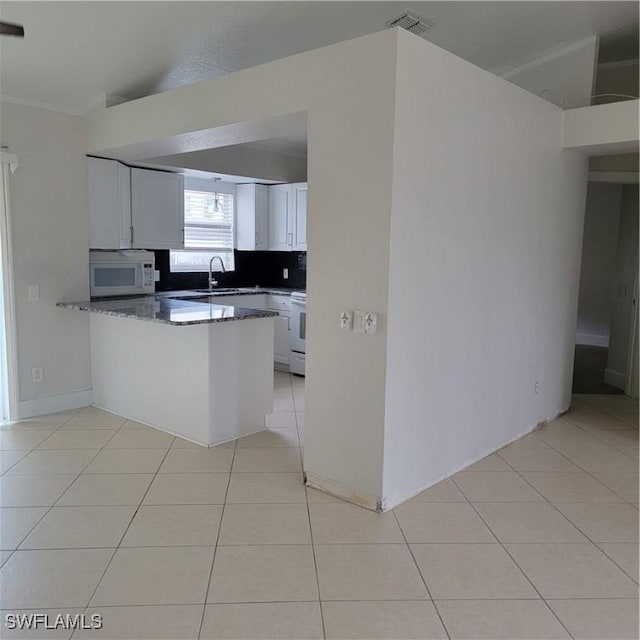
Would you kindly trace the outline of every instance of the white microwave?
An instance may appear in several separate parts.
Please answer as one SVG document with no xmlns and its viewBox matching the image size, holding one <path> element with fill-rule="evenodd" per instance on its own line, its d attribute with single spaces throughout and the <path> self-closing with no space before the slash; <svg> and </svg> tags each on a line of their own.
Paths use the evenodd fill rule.
<svg viewBox="0 0 640 640">
<path fill-rule="evenodd" d="M 90 254 L 90 297 L 98 297 L 147 294 L 155 292 L 155 256 L 153 252 L 141 250 L 108 251 L 92 250 Z"/>
</svg>

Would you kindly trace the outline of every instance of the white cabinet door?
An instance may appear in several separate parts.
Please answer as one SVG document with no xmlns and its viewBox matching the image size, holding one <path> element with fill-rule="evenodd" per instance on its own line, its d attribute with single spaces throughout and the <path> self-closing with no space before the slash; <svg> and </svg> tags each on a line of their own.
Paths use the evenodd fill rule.
<svg viewBox="0 0 640 640">
<path fill-rule="evenodd" d="M 289 336 L 290 318 L 286 316 L 281 315 L 275 317 L 275 336 L 274 359 L 275 364 L 288 365 L 289 359 Z"/>
<path fill-rule="evenodd" d="M 268 250 L 275 251 L 290 251 L 291 249 L 293 240 L 292 191 L 291 185 L 288 184 L 269 186 L 268 238 L 269 236 Z"/>
<path fill-rule="evenodd" d="M 292 185 L 293 189 L 294 218 L 293 233 L 293 250 L 300 251 L 307 251 L 307 246 L 306 233 L 307 227 L 307 194 L 308 188 L 307 183 L 298 183 Z"/>
<path fill-rule="evenodd" d="M 88 183 L 88 199 L 90 238 L 89 246 L 93 249 L 115 249 L 131 248 L 131 189 L 130 168 L 116 161 L 107 159 L 87 157 Z"/>
<path fill-rule="evenodd" d="M 133 247 L 151 249 L 178 249 L 184 247 L 184 195 L 183 176 L 179 174 L 136 168 L 131 168 L 131 202 L 133 234 Z"/>
<path fill-rule="evenodd" d="M 268 232 L 268 216 L 269 194 L 267 185 L 247 184 L 237 185 L 236 192 L 236 249 L 241 250 L 267 250 L 269 241 Z"/>
</svg>

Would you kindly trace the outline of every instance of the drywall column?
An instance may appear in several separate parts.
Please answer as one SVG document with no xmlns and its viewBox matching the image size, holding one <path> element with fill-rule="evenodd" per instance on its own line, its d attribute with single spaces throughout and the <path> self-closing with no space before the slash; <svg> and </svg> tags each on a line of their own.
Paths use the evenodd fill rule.
<svg viewBox="0 0 640 640">
<path fill-rule="evenodd" d="M 587 169 L 585 158 L 563 149 L 563 112 L 559 108 L 420 39 L 401 32 L 399 36 L 390 261 L 383 491 L 386 508 L 394 505 L 534 428 L 536 424 L 565 410 L 569 405 Z"/>
<path fill-rule="evenodd" d="M 308 127 L 308 228 L 307 385 L 304 468 L 313 483 L 332 488 L 374 507 L 381 497 L 386 353 L 386 321 L 393 154 L 396 55 L 398 31 L 390 30 L 326 47 L 211 80 L 98 111 L 87 118 L 88 151 L 96 154 L 138 160 L 249 141 L 246 137 L 259 130 L 266 139 L 269 124 L 286 122 L 287 115 L 306 112 Z M 363 309 L 381 313 L 379 334 L 368 337 L 340 330 L 339 316 L 343 309 Z"/>
</svg>

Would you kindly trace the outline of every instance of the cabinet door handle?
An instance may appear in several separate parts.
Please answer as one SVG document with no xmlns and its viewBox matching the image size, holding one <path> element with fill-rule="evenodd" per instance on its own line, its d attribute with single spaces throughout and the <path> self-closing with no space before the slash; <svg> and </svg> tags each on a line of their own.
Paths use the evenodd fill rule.
<svg viewBox="0 0 640 640">
<path fill-rule="evenodd" d="M 289 241 L 288 239 L 288 245 L 291 246 L 292 246 L 292 234 L 290 231 L 288 234 Z"/>
</svg>

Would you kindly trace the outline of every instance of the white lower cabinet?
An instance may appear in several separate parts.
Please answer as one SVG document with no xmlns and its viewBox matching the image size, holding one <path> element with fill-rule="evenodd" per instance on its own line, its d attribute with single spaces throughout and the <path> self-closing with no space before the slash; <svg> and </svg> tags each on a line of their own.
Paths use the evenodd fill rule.
<svg viewBox="0 0 640 640">
<path fill-rule="evenodd" d="M 267 295 L 267 308 L 278 312 L 279 316 L 275 317 L 274 363 L 277 369 L 289 370 L 289 361 L 290 345 L 289 336 L 291 324 L 291 297 L 274 294 Z"/>
<path fill-rule="evenodd" d="M 281 366 L 277 368 L 288 368 L 289 362 L 289 333 L 291 320 L 290 316 L 280 315 L 274 318 L 275 324 L 274 363 Z"/>
<path fill-rule="evenodd" d="M 217 304 L 251 308 L 266 309 L 277 311 L 279 315 L 274 317 L 275 324 L 274 347 L 274 364 L 276 368 L 288 370 L 289 366 L 289 335 L 291 320 L 291 300 L 289 296 L 269 294 L 257 294 L 253 295 L 229 295 L 215 297 Z"/>
</svg>

